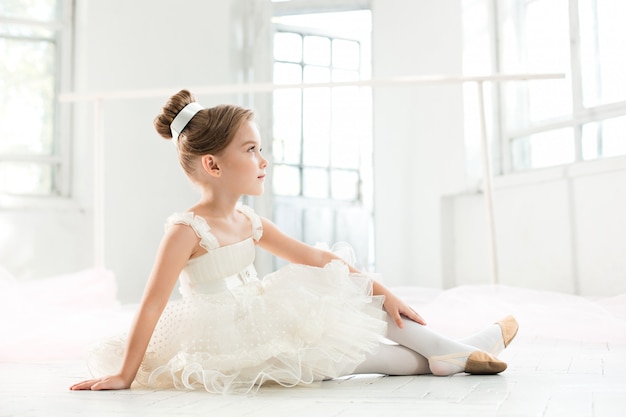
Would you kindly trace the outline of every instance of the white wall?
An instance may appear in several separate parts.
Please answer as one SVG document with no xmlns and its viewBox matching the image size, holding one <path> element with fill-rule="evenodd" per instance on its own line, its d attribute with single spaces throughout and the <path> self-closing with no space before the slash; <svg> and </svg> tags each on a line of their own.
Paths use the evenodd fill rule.
<svg viewBox="0 0 626 417">
<path fill-rule="evenodd" d="M 236 82 L 240 72 L 232 20 L 234 1 L 207 2 L 199 0 L 180 2 L 174 7 L 168 2 L 108 0 L 80 0 L 77 5 L 77 91 L 103 91 L 137 89 L 171 88 L 171 94 L 182 88 L 211 84 L 228 84 Z M 122 301 L 138 300 L 150 270 L 167 216 L 176 211 L 183 211 L 196 202 L 197 196 L 178 164 L 173 143 L 160 138 L 153 129 L 152 122 L 167 98 L 169 93 L 161 98 L 125 101 L 106 101 L 104 105 L 104 176 L 105 266 L 115 272 Z M 217 96 L 205 97 L 198 95 L 197 100 L 206 106 L 235 101 L 235 97 Z"/>
<path fill-rule="evenodd" d="M 496 180 L 494 200 L 500 284 L 594 296 L 610 296 L 626 292 L 626 164 L 626 158 L 620 157 L 506 176 Z M 488 257 L 485 232 L 485 216 L 482 194 L 459 194 L 444 198 L 444 214 L 442 221 L 451 228 L 443 242 L 449 267 L 444 277 L 445 286 L 489 283 Z"/>
<path fill-rule="evenodd" d="M 461 87 L 438 86 L 376 92 L 375 135 L 377 250 L 378 271 L 383 273 L 388 284 L 441 285 L 441 272 L 439 230 L 440 196 L 457 190 L 463 178 Z M 146 8 L 153 3 L 146 0 L 123 5 L 125 18 L 117 17 L 122 1 L 90 1 L 80 3 L 83 8 L 78 35 L 81 40 L 81 73 L 89 74 L 78 89 L 97 90 L 231 83 L 236 81 L 243 69 L 234 43 L 239 37 L 232 33 L 234 2 L 184 2 L 180 7 L 151 10 L 149 19 L 143 18 Z M 114 271 L 118 279 L 122 301 L 137 299 L 149 271 L 164 220 L 171 212 L 187 208 L 195 197 L 175 161 L 171 144 L 155 137 L 150 123 L 163 100 L 148 100 L 137 102 L 107 102 L 105 126 L 106 148 L 106 266 Z M 460 5 L 458 1 L 435 4 L 426 1 L 396 0 L 392 4 L 384 1 L 373 1 L 373 31 L 374 75 L 380 77 L 410 74 L 461 73 Z M 199 98 L 205 105 L 234 99 L 221 97 Z M 171 30 L 175 21 L 184 22 L 179 31 Z M 111 21 L 116 30 L 110 33 Z"/>
<path fill-rule="evenodd" d="M 407 86 L 388 88 L 377 88 L 374 93 L 374 148 L 376 265 L 386 285 L 415 285 L 440 287 L 442 278 L 440 216 L 441 196 L 460 190 L 464 184 L 465 173 L 463 145 L 462 85 L 443 85 L 439 86 Z M 462 73 L 461 1 L 374 0 L 372 4 L 373 18 L 373 76 L 379 78 L 413 75 L 430 75 L 437 74 L 458 75 Z"/>
<path fill-rule="evenodd" d="M 485 283 L 488 275 L 481 196 L 458 193 L 467 186 L 463 130 L 462 88 L 458 86 L 376 88 L 374 122 L 375 205 L 377 270 L 387 285 L 447 286 L 466 283 Z M 76 91 L 91 91 L 156 88 L 176 89 L 209 84 L 232 83 L 245 78 L 242 48 L 241 20 L 236 9 L 247 1 L 215 1 L 189 0 L 172 5 L 150 0 L 77 0 Z M 624 292 L 624 246 L 625 227 L 624 171 L 613 170 L 572 178 L 558 174 L 554 180 L 525 183 L 509 179 L 499 183 L 496 202 L 502 283 L 590 294 Z M 185 210 L 197 197 L 179 168 L 172 144 L 157 137 L 151 123 L 167 96 L 157 99 L 105 102 L 105 265 L 116 274 L 122 301 L 137 301 L 150 269 L 166 216 L 175 211 Z M 75 271 L 93 265 L 91 172 L 92 108 L 84 104 L 76 106 L 76 126 L 74 159 L 75 197 L 50 209 L 3 210 L 0 217 L 0 264 L 22 279 Z M 382 78 L 413 74 L 461 74 L 462 65 L 461 1 L 373 0 L 373 76 Z M 242 97 L 197 97 L 205 105 L 242 101 Z M 264 44 L 254 31 L 256 61 Z"/>
<path fill-rule="evenodd" d="M 461 90 L 459 86 L 380 89 L 376 91 L 375 138 L 377 268 L 389 285 L 408 284 L 439 286 L 441 282 L 440 239 L 439 232 L 440 196 L 457 190 L 463 174 Z M 241 22 L 233 14 L 242 4 L 252 8 L 253 1 L 206 2 L 199 0 L 182 2 L 173 7 L 149 0 L 77 0 L 75 89 L 80 92 L 172 87 L 172 92 L 181 87 L 234 82 L 242 78 L 241 34 L 233 33 Z M 151 122 L 165 99 L 105 102 L 105 266 L 116 274 L 123 302 L 138 299 L 150 268 L 165 218 L 173 211 L 186 209 L 196 197 L 177 165 L 171 143 L 159 139 L 153 130 Z M 373 71 L 375 77 L 390 77 L 409 74 L 459 74 L 461 70 L 461 9 L 459 1 L 436 2 L 408 0 L 372 1 L 373 17 Z M 57 235 L 53 262 L 34 265 L 31 258 L 24 263 L 44 276 L 57 269 L 74 270 L 93 265 L 91 233 L 92 207 L 91 147 L 93 118 L 91 104 L 76 105 L 76 153 L 74 209 L 58 215 L 49 214 L 51 226 L 40 236 Z M 69 217 L 75 223 L 61 235 L 55 231 L 63 217 Z M 231 97 L 198 97 L 204 105 L 235 100 Z M 75 247 L 76 253 L 66 254 L 68 248 Z M 256 33 L 256 43 L 263 47 Z"/>
<path fill-rule="evenodd" d="M 13 276 L 21 280 L 28 280 L 71 272 L 93 266 L 91 246 L 92 237 L 91 228 L 91 221 L 84 208 L 78 202 L 62 201 L 52 204 L 47 201 L 32 206 L 32 200 L 25 203 L 18 203 L 6 205 L 0 209 L 0 269 L 6 269 Z"/>
</svg>

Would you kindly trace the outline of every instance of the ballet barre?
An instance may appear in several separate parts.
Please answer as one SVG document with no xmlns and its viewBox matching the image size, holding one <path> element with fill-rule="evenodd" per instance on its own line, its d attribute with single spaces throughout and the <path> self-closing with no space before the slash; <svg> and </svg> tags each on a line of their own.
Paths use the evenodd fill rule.
<svg viewBox="0 0 626 417">
<path fill-rule="evenodd" d="M 263 83 L 248 83 L 190 86 L 185 88 L 199 95 L 235 94 L 240 93 L 251 94 L 290 89 L 330 88 L 343 87 L 389 87 L 405 85 L 429 85 L 474 83 L 477 88 L 477 93 L 479 116 L 483 189 L 486 216 L 488 251 L 491 281 L 495 285 L 499 284 L 498 256 L 493 194 L 493 176 L 487 134 L 484 94 L 484 83 L 489 82 L 525 81 L 536 80 L 565 79 L 565 75 L 561 73 L 536 73 L 534 74 L 501 74 L 466 76 L 429 75 L 423 76 L 408 76 L 340 82 L 299 83 L 285 84 Z M 94 262 L 97 269 L 105 269 L 104 236 L 104 144 L 103 101 L 108 100 L 125 100 L 167 97 L 183 88 L 156 89 L 61 93 L 58 100 L 62 103 L 93 102 L 94 106 L 93 155 L 94 176 L 93 180 L 94 228 Z"/>
</svg>

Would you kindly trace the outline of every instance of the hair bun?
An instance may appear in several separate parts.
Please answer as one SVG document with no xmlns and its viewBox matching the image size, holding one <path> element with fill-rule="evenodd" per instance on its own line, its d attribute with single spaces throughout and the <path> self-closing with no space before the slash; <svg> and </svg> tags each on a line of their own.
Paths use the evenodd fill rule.
<svg viewBox="0 0 626 417">
<path fill-rule="evenodd" d="M 166 139 L 172 139 L 172 136 L 170 126 L 177 114 L 187 105 L 196 101 L 193 95 L 187 90 L 182 90 L 170 97 L 157 116 L 154 120 L 154 127 L 159 135 Z"/>
</svg>

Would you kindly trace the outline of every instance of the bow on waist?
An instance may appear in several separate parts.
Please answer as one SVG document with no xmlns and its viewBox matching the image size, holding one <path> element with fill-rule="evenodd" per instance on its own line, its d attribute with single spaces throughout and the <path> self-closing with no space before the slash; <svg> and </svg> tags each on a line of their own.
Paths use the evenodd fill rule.
<svg viewBox="0 0 626 417">
<path fill-rule="evenodd" d="M 199 282 L 193 282 L 188 279 L 181 279 L 180 292 L 183 296 L 195 294 L 213 294 L 231 290 L 251 282 L 255 282 L 259 281 L 255 269 L 253 265 L 249 265 L 248 267 L 236 274 L 224 278 Z"/>
</svg>

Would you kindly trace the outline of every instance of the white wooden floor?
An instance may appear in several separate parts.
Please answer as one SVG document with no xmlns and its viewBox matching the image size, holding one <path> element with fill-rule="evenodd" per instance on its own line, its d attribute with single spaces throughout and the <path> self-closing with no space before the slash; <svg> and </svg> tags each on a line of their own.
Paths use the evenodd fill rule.
<svg viewBox="0 0 626 417">
<path fill-rule="evenodd" d="M 397 288 L 395 292 L 418 310 L 433 329 L 454 338 L 467 336 L 507 314 L 514 314 L 520 323 L 520 332 L 512 344 L 501 356 L 510 366 L 499 376 L 458 375 L 451 377 L 418 376 L 408 377 L 359 376 L 324 382 L 312 387 L 282 388 L 274 386 L 263 387 L 253 396 L 216 396 L 201 392 L 159 391 L 137 389 L 115 392 L 70 392 L 68 386 L 90 376 L 83 359 L 90 343 L 128 329 L 134 313 L 134 306 L 118 306 L 113 275 L 87 272 L 25 284 L 14 283 L 0 291 L 0 417 L 17 416 L 145 417 L 158 416 L 278 416 L 300 417 L 353 416 L 445 416 L 486 417 L 492 416 L 593 417 L 626 416 L 626 294 L 609 297 L 584 297 L 529 289 L 498 286 L 470 286 L 441 290 L 416 287 Z"/>
<path fill-rule="evenodd" d="M 450 377 L 419 376 L 413 377 L 389 377 L 367 375 L 324 382 L 312 387 L 282 388 L 268 385 L 252 396 L 216 396 L 201 392 L 159 391 L 136 389 L 114 392 L 70 392 L 67 387 L 89 375 L 83 361 L 0 363 L 0 416 L 45 416 L 49 417 L 76 416 L 255 416 L 323 417 L 328 416 L 465 416 L 523 416 L 566 417 L 589 416 L 599 417 L 626 416 L 626 344 L 568 342 L 535 339 L 515 342 L 500 357 L 509 363 L 509 369 L 499 376 L 472 376 L 463 374 Z"/>
</svg>

